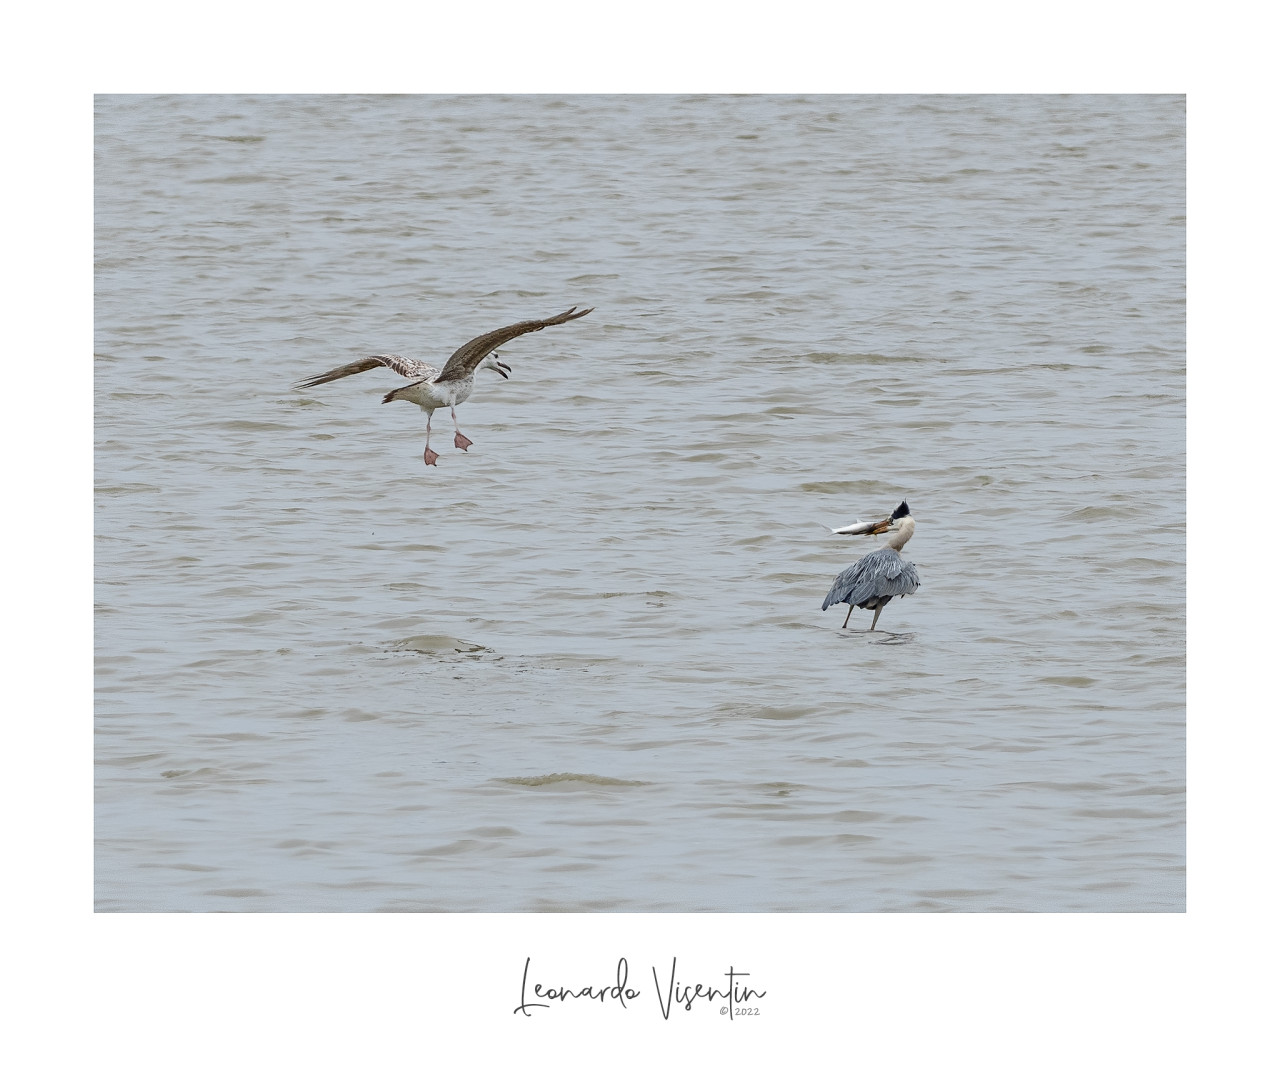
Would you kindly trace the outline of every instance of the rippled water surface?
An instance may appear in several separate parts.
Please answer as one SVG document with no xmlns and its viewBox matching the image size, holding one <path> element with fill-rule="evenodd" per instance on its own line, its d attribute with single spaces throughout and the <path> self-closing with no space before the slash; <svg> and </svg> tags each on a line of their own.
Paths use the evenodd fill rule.
<svg viewBox="0 0 1280 1069">
<path fill-rule="evenodd" d="M 96 121 L 96 891 L 99 910 L 571 911 L 1176 910 L 1184 909 L 1184 422 L 1185 126 L 1181 97 L 315 98 L 310 97 L 99 97 Z M 437 364 L 474 334 L 573 306 L 595 306 L 587 318 L 523 337 L 502 349 L 513 378 L 484 373 L 457 418 L 475 446 L 456 452 L 447 410 L 432 421 L 438 468 L 422 464 L 425 418 L 413 405 L 378 403 L 402 379 L 382 369 L 299 393 L 292 382 L 369 353 L 398 352 Z M 884 514 L 905 498 L 919 526 L 904 555 L 919 567 L 921 590 L 888 606 L 871 634 L 869 612 L 819 611 L 833 576 L 877 543 L 821 529 Z"/>
</svg>

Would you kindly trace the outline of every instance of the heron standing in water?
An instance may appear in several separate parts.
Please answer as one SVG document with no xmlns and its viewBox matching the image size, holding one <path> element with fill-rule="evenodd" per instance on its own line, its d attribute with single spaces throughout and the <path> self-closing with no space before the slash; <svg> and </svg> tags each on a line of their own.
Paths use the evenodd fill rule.
<svg viewBox="0 0 1280 1069">
<path fill-rule="evenodd" d="M 370 356 L 297 383 L 295 389 L 307 388 L 383 366 L 416 381 L 391 391 L 384 396 L 383 404 L 399 398 L 414 403 L 427 413 L 427 439 L 423 457 L 425 465 L 434 466 L 439 456 L 429 445 L 431 416 L 437 408 L 450 407 L 455 429 L 454 446 L 464 451 L 474 443 L 460 432 L 455 408 L 473 393 L 476 370 L 486 367 L 507 378 L 511 368 L 498 359 L 494 351 L 500 346 L 524 334 L 586 316 L 592 309 L 577 311 L 576 307 L 548 319 L 523 321 L 479 336 L 459 348 L 438 373 L 434 367 L 417 360 L 391 355 Z"/>
<path fill-rule="evenodd" d="M 887 545 L 864 556 L 837 576 L 822 606 L 823 611 L 836 603 L 848 603 L 849 610 L 842 628 L 847 628 L 854 607 L 875 611 L 870 631 L 874 631 L 881 611 L 894 596 L 913 594 L 920 585 L 915 565 L 902 559 L 899 553 L 914 532 L 915 521 L 910 515 L 907 503 L 903 501 L 887 520 L 853 524 L 843 529 L 833 529 L 833 533 L 874 535 L 884 533 L 891 534 Z"/>
</svg>

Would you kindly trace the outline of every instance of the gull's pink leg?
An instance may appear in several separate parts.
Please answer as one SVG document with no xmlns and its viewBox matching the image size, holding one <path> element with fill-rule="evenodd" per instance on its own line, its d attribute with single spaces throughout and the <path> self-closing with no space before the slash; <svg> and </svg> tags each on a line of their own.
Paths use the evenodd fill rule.
<svg viewBox="0 0 1280 1069">
<path fill-rule="evenodd" d="M 428 414 L 426 447 L 423 455 L 424 463 L 429 466 L 436 466 L 436 461 L 440 455 L 431 449 L 429 444 L 430 428 L 432 410 Z"/>
<path fill-rule="evenodd" d="M 456 411 L 451 405 L 451 412 L 455 428 L 455 437 L 454 441 L 455 447 L 465 451 L 473 442 L 461 433 L 456 418 Z"/>
</svg>

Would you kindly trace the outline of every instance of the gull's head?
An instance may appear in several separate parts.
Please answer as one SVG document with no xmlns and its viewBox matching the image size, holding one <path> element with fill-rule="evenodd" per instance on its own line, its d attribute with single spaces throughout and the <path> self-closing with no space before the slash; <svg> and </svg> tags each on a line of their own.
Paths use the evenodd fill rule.
<svg viewBox="0 0 1280 1069">
<path fill-rule="evenodd" d="M 477 370 L 480 368 L 487 368 L 499 374 L 504 378 L 509 378 L 511 370 L 511 368 L 500 360 L 496 353 L 490 353 L 479 364 Z"/>
</svg>

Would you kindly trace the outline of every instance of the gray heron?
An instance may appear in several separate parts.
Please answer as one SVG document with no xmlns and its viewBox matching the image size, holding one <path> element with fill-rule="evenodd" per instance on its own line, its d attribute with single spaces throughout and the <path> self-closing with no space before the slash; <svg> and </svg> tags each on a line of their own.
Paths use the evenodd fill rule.
<svg viewBox="0 0 1280 1069">
<path fill-rule="evenodd" d="M 920 585 L 915 565 L 901 558 L 900 551 L 913 534 L 915 523 L 904 500 L 888 519 L 854 524 L 842 529 L 830 529 L 835 533 L 874 535 L 890 533 L 887 545 L 864 556 L 837 576 L 822 606 L 823 611 L 836 603 L 848 603 L 849 610 L 842 628 L 847 628 L 854 607 L 875 611 L 870 631 L 874 631 L 881 611 L 895 596 L 913 594 Z"/>
<path fill-rule="evenodd" d="M 497 358 L 495 349 L 524 334 L 586 316 L 593 308 L 577 311 L 576 306 L 566 312 L 546 319 L 522 321 L 484 334 L 464 344 L 452 355 L 439 372 L 433 366 L 414 359 L 391 355 L 369 356 L 297 383 L 294 388 L 305 389 L 379 367 L 386 367 L 413 381 L 384 395 L 383 404 L 395 400 L 405 400 L 418 405 L 427 415 L 427 439 L 423 457 L 425 465 L 434 466 L 439 456 L 429 445 L 431 417 L 436 408 L 450 407 L 455 429 L 454 446 L 464 451 L 474 443 L 460 432 L 455 409 L 473 393 L 476 370 L 487 368 L 507 378 L 512 369 Z"/>
</svg>

